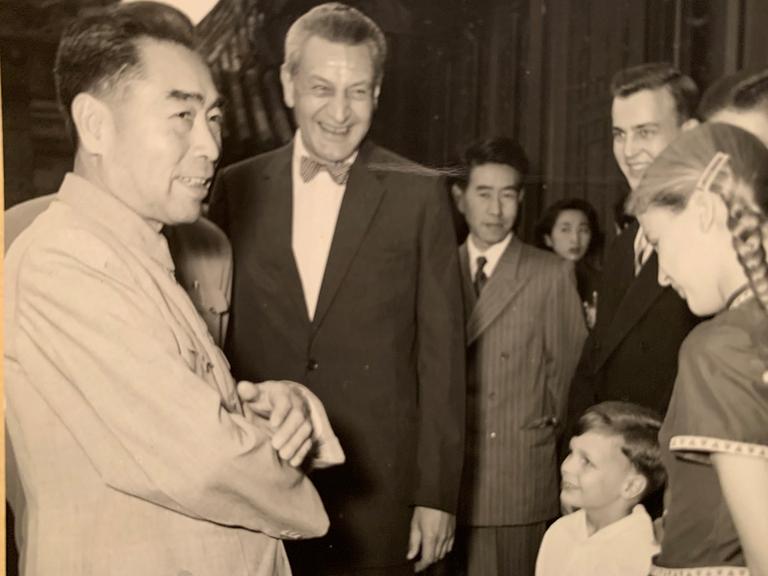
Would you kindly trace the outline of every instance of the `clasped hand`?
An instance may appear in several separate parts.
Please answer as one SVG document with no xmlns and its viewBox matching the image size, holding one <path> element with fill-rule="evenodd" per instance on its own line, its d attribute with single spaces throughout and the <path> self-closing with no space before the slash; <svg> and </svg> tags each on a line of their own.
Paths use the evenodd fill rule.
<svg viewBox="0 0 768 576">
<path fill-rule="evenodd" d="M 296 467 L 300 466 L 312 447 L 313 428 L 309 405 L 302 393 L 300 385 L 289 381 L 268 381 L 257 383 L 242 381 L 237 384 L 237 392 L 243 404 L 245 416 L 251 419 L 257 418 L 268 421 L 268 425 L 271 432 L 271 445 L 278 453 L 281 459 Z"/>
</svg>

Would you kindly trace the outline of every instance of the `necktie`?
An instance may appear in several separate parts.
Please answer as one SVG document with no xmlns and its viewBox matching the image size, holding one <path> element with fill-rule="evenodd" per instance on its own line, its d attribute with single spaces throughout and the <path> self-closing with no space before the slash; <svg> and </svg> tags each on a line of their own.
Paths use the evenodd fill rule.
<svg viewBox="0 0 768 576">
<path fill-rule="evenodd" d="M 312 158 L 305 156 L 301 156 L 300 172 L 301 178 L 305 183 L 311 181 L 321 170 L 326 170 L 332 179 L 339 185 L 345 185 L 347 181 L 351 165 L 346 163 L 326 163 L 320 162 Z"/>
<path fill-rule="evenodd" d="M 634 240 L 634 268 L 635 276 L 638 276 L 643 266 L 648 260 L 654 251 L 652 245 L 648 242 L 642 229 L 640 228 Z"/>
<path fill-rule="evenodd" d="M 482 256 L 477 257 L 477 270 L 475 275 L 474 284 L 475 292 L 477 296 L 479 296 L 488 279 L 487 275 L 484 271 L 484 267 L 488 260 Z"/>
</svg>

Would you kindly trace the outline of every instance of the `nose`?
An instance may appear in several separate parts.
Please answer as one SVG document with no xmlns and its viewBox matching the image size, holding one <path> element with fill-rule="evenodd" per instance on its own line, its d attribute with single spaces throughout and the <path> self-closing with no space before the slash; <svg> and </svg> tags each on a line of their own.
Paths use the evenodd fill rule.
<svg viewBox="0 0 768 576">
<path fill-rule="evenodd" d="M 334 96 L 329 106 L 332 119 L 339 124 L 344 123 L 348 118 L 350 111 L 348 95 L 343 90 L 339 90 Z"/>
<path fill-rule="evenodd" d="M 565 459 L 561 465 L 560 470 L 562 474 L 566 474 L 571 466 L 571 464 L 573 459 L 571 454 L 569 454 Z"/>
<path fill-rule="evenodd" d="M 635 139 L 632 134 L 627 134 L 624 140 L 623 153 L 626 158 L 632 157 L 636 154 L 638 146 L 637 145 Z"/>
<path fill-rule="evenodd" d="M 502 211 L 501 202 L 501 197 L 494 197 L 489 200 L 488 206 L 488 213 L 491 215 L 496 216 L 500 215 Z"/>
<path fill-rule="evenodd" d="M 221 151 L 221 137 L 218 129 L 218 125 L 211 125 L 205 115 L 200 114 L 196 120 L 193 132 L 193 149 L 197 157 L 203 157 L 213 163 L 218 161 Z"/>
</svg>

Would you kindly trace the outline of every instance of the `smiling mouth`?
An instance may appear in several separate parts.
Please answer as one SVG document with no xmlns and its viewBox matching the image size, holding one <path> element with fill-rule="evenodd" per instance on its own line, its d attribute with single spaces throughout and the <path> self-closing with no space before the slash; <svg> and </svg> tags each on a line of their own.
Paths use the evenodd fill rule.
<svg viewBox="0 0 768 576">
<path fill-rule="evenodd" d="M 325 124 L 320 121 L 319 125 L 323 131 L 329 134 L 336 136 L 346 136 L 350 130 L 350 126 L 336 127 Z"/>
<path fill-rule="evenodd" d="M 176 178 L 182 183 L 188 186 L 197 187 L 208 187 L 212 180 L 212 178 L 190 177 L 180 176 Z"/>
</svg>

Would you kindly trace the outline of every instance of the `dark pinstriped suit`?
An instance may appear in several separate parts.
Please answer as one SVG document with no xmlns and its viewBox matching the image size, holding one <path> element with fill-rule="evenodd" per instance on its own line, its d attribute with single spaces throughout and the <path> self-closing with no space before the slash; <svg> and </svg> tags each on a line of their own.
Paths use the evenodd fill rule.
<svg viewBox="0 0 768 576">
<path fill-rule="evenodd" d="M 459 249 L 464 286 L 469 354 L 467 454 L 462 485 L 461 523 L 473 527 L 530 525 L 547 521 L 559 513 L 559 475 L 556 456 L 556 435 L 565 416 L 569 384 L 579 358 L 586 331 L 572 265 L 552 254 L 529 246 L 513 238 L 477 300 L 473 289 L 466 244 Z M 495 574 L 524 574 L 533 564 L 543 528 L 539 525 L 537 538 L 527 538 L 531 551 L 518 550 L 509 561 L 483 551 L 484 567 L 474 567 L 470 573 Z M 499 563 L 497 573 L 488 563 Z M 515 568 L 515 560 L 520 560 L 523 566 Z"/>
</svg>

